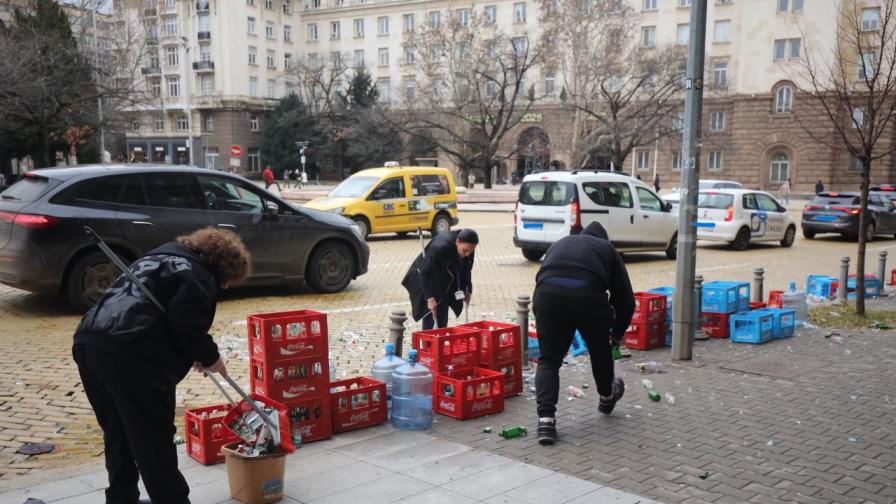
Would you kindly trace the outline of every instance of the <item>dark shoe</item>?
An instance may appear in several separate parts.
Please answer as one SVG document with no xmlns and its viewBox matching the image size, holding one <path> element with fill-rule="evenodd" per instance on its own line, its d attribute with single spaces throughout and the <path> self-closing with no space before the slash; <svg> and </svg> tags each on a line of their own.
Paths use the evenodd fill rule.
<svg viewBox="0 0 896 504">
<path fill-rule="evenodd" d="M 556 441 L 557 437 L 556 420 L 552 421 L 538 420 L 537 436 L 538 442 L 542 445 L 553 445 Z"/>
<path fill-rule="evenodd" d="M 619 376 L 613 379 L 612 388 L 612 396 L 608 399 L 601 397 L 599 401 L 598 411 L 606 415 L 611 414 L 617 402 L 623 397 L 625 389 L 624 381 Z"/>
</svg>

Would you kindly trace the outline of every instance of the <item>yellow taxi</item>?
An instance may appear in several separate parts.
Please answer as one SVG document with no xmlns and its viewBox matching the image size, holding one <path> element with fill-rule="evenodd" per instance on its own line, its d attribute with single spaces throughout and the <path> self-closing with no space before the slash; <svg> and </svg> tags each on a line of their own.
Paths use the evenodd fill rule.
<svg viewBox="0 0 896 504">
<path fill-rule="evenodd" d="M 340 214 L 352 219 L 356 222 L 365 238 L 370 234 L 394 232 L 404 234 L 422 228 L 430 231 L 433 235 L 449 230 L 451 226 L 458 224 L 456 191 L 453 178 L 447 168 L 402 166 L 395 162 L 388 162 L 381 168 L 366 169 L 355 173 L 341 183 L 326 196 L 314 199 L 304 205 L 309 208 Z"/>
</svg>

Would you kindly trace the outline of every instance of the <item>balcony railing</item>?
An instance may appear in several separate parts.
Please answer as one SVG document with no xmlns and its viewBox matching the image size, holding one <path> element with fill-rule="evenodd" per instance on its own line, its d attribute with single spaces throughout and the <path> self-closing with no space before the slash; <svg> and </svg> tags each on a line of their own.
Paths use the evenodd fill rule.
<svg viewBox="0 0 896 504">
<path fill-rule="evenodd" d="M 140 72 L 144 75 L 157 75 L 161 74 L 161 68 L 159 67 L 143 67 Z"/>
<path fill-rule="evenodd" d="M 199 71 L 214 71 L 214 62 L 209 60 L 201 60 L 203 61 L 193 62 L 192 65 L 194 70 Z"/>
<path fill-rule="evenodd" d="M 197 36 L 198 40 L 202 41 L 203 40 L 210 40 L 211 36 L 211 35 L 210 31 L 198 31 Z"/>
<path fill-rule="evenodd" d="M 153 8 L 146 8 L 143 13 L 145 18 L 146 17 L 156 17 L 157 15 L 157 9 Z"/>
<path fill-rule="evenodd" d="M 196 4 L 196 8 L 197 12 L 205 12 L 209 10 L 210 6 L 210 2 L 206 1 L 197 1 Z"/>
</svg>

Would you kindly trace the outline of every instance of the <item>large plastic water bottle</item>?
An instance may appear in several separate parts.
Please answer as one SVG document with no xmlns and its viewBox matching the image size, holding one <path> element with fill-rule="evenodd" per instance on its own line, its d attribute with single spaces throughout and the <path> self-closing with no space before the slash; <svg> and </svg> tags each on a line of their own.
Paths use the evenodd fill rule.
<svg viewBox="0 0 896 504">
<path fill-rule="evenodd" d="M 394 370 L 401 366 L 406 364 L 406 361 L 394 355 L 395 347 L 393 343 L 387 343 L 385 346 L 385 357 L 375 362 L 372 367 L 371 376 L 376 379 L 386 383 L 386 397 L 389 417 L 391 417 L 392 399 L 392 389 L 393 391 L 392 377 Z"/>
<path fill-rule="evenodd" d="M 432 387 L 433 375 L 427 367 L 416 362 L 418 352 L 412 348 L 409 352 L 409 359 L 407 363 L 394 370 L 392 376 L 393 389 L 392 406 L 392 416 L 391 420 L 394 427 L 405 430 L 424 430 L 430 428 L 432 423 Z"/>
<path fill-rule="evenodd" d="M 789 289 L 782 294 L 782 308 L 795 310 L 795 325 L 800 326 L 805 326 L 808 322 L 808 310 L 807 295 L 805 291 L 797 290 L 795 281 L 790 283 Z"/>
</svg>

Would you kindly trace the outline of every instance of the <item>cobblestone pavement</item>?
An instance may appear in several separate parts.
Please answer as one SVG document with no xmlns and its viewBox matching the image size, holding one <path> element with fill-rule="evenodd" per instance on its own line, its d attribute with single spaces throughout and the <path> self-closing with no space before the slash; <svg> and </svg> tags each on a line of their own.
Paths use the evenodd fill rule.
<svg viewBox="0 0 896 504">
<path fill-rule="evenodd" d="M 527 440 L 494 448 L 505 454 L 640 494 L 673 502 L 721 499 L 764 502 L 779 500 L 840 500 L 835 493 L 880 502 L 896 501 L 892 485 L 896 479 L 892 435 L 888 430 L 894 419 L 886 386 L 893 384 L 885 363 L 893 357 L 893 341 L 882 334 L 856 335 L 840 346 L 806 333 L 790 340 L 760 347 L 732 345 L 723 341 L 699 342 L 694 363 L 667 364 L 668 373 L 650 377 L 662 391 L 675 394 L 676 404 L 647 403 L 636 375 L 625 365 L 621 368 L 630 388 L 623 405 L 610 419 L 596 418 L 591 398 L 564 403 L 560 426 L 565 440 L 551 452 Z M 62 307 L 58 300 L 0 286 L 0 463 L 0 489 L 19 487 L 35 478 L 52 478 L 51 468 L 68 468 L 95 462 L 102 451 L 100 432 L 82 390 L 70 354 L 71 335 L 80 316 Z M 415 238 L 371 237 L 371 270 L 338 295 L 319 296 L 304 288 L 278 288 L 231 292 L 221 301 L 213 329 L 229 359 L 229 368 L 241 383 L 248 383 L 245 344 L 246 314 L 308 307 L 329 313 L 331 352 L 340 377 L 366 372 L 387 339 L 390 309 L 408 309 L 406 294 L 398 282 L 420 247 Z M 508 319 L 514 314 L 516 294 L 531 293 L 537 265 L 526 261 L 512 244 L 511 214 L 464 212 L 461 224 L 479 229 L 482 239 L 474 272 L 475 289 L 470 319 Z M 766 268 L 766 288 L 783 288 L 790 279 L 801 281 L 810 273 L 836 274 L 840 256 L 854 256 L 855 243 L 837 238 L 798 240 L 792 249 L 760 244 L 745 252 L 732 252 L 720 244 L 701 244 L 698 254 L 698 270 L 708 279 L 750 280 L 754 266 Z M 483 448 L 499 438 L 481 435 L 481 424 L 529 423 L 535 404 L 524 396 L 509 401 L 506 414 L 485 421 L 455 422 L 440 416 L 435 433 Z M 721 367 L 765 354 L 825 364 L 794 377 L 780 378 L 724 371 Z M 675 264 L 659 254 L 632 254 L 625 257 L 636 289 L 673 284 Z M 222 402 L 212 382 L 192 373 L 178 388 L 179 408 Z M 61 447 L 57 453 L 28 458 L 14 453 L 23 442 L 50 441 Z M 565 372 L 566 383 L 588 383 L 586 366 L 573 366 Z M 869 244 L 869 265 L 874 265 L 877 250 L 888 249 L 896 256 L 896 242 L 881 240 Z M 650 351 L 648 359 L 668 361 L 667 350 Z M 705 471 L 711 473 L 705 481 L 695 477 Z"/>
</svg>

